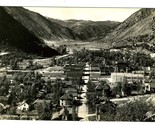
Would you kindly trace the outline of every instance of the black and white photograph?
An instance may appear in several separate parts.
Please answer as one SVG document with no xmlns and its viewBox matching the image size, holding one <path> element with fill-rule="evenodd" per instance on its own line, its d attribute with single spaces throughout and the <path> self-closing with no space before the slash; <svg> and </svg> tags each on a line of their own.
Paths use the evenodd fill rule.
<svg viewBox="0 0 155 125">
<path fill-rule="evenodd" d="M 39 121 L 43 120 L 50 121 L 114 121 L 151 122 L 155 121 L 155 8 L 116 8 L 112 7 L 106 8 L 102 7 L 98 8 L 84 7 L 48 7 L 0 6 L 0 120 L 20 120 Z"/>
</svg>

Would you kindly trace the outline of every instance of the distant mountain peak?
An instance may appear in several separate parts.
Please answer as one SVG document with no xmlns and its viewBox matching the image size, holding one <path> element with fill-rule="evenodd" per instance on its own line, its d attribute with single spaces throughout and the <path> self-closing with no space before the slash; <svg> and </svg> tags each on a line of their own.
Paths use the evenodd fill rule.
<svg viewBox="0 0 155 125">
<path fill-rule="evenodd" d="M 20 7 L 5 7 L 5 10 L 13 17 L 23 25 L 29 30 L 35 34 L 38 37 L 42 39 L 49 40 L 72 39 L 76 39 L 76 35 L 72 32 L 72 30 L 67 27 L 65 27 L 55 22 L 52 22 L 48 20 L 48 18 L 41 15 L 39 13 L 33 12 L 27 9 Z"/>
<path fill-rule="evenodd" d="M 111 32 L 111 30 L 113 30 L 119 23 L 120 22 L 110 21 L 99 21 L 83 20 L 78 20 L 72 19 L 63 21 L 61 20 L 51 18 L 49 19 L 53 22 L 56 22 L 63 26 L 68 27 L 77 35 L 80 40 L 88 41 L 92 39 L 95 39 L 101 36 L 103 36 L 103 37 L 107 35 L 107 33 Z"/>
<path fill-rule="evenodd" d="M 128 44 L 132 45 L 133 42 L 147 42 L 154 43 L 155 41 L 154 37 L 155 25 L 155 8 L 143 8 L 134 13 L 124 21 L 117 26 L 114 30 L 105 37 L 99 40 L 100 41 L 105 42 L 109 42 L 109 44 L 114 43 L 115 43 L 115 45 L 119 46 Z"/>
</svg>

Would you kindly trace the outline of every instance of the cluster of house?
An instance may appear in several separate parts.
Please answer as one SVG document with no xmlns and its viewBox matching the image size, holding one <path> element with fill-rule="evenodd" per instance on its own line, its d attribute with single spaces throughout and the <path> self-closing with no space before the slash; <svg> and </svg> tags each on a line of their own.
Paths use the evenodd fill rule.
<svg viewBox="0 0 155 125">
<path fill-rule="evenodd" d="M 68 64 L 63 67 L 61 66 L 55 66 L 37 70 L 34 71 L 42 74 L 42 80 L 43 78 L 46 82 L 50 80 L 50 81 L 54 81 L 58 79 L 61 79 L 66 86 L 63 88 L 65 92 L 65 94 L 61 97 L 60 98 L 60 106 L 63 107 L 65 106 L 70 107 L 73 103 L 73 101 L 78 100 L 80 91 L 81 91 L 80 85 L 82 84 L 86 84 L 90 81 L 96 84 L 96 88 L 93 89 L 95 89 L 98 97 L 103 97 L 104 93 L 103 90 L 103 86 L 101 86 L 100 81 L 105 80 L 106 80 L 110 87 L 114 87 L 116 86 L 118 82 L 124 82 L 124 78 L 126 78 L 127 82 L 132 84 L 134 82 L 141 83 L 145 84 L 145 91 L 149 92 L 153 90 L 155 91 L 155 79 L 152 79 L 146 78 L 146 70 L 144 71 L 138 71 L 128 72 L 128 68 L 126 64 L 124 63 L 120 63 L 116 64 L 116 68 L 111 69 L 111 67 L 107 67 L 104 69 L 100 68 L 99 64 L 80 63 L 78 64 Z M 29 70 L 11 70 L 5 67 L 4 69 L 4 67 L 0 69 L 0 77 L 7 76 L 7 78 L 11 80 L 12 77 L 15 72 L 32 72 Z M 17 108 L 24 110 L 29 108 L 26 108 L 27 104 L 23 102 L 24 103 L 18 104 L 21 105 Z M 151 68 L 147 68 L 147 73 L 155 71 Z M 27 61 L 25 65 L 29 65 Z M 73 111 L 69 109 L 70 113 Z M 52 99 L 53 98 L 49 99 L 52 100 Z"/>
<path fill-rule="evenodd" d="M 84 74 L 83 73 L 83 78 L 86 83 L 89 81 L 90 81 L 96 84 L 96 85 L 100 84 L 100 81 L 105 80 L 103 81 L 107 81 L 107 82 L 111 88 L 113 88 L 117 86 L 117 83 L 123 83 L 124 81 L 124 79 L 126 79 L 128 84 L 134 84 L 132 83 L 142 84 L 140 85 L 144 86 L 144 92 L 155 92 L 155 79 L 150 77 L 149 75 L 152 74 L 154 75 L 154 68 L 148 67 L 142 68 L 145 70 L 137 71 L 129 71 L 129 68 L 127 64 L 122 62 L 118 63 L 116 63 L 116 64 L 113 68 L 113 70 L 110 70 L 110 75 L 106 73 L 103 72 L 106 71 L 101 68 L 100 68 L 98 64 L 89 64 L 87 63 L 83 70 Z"/>
</svg>

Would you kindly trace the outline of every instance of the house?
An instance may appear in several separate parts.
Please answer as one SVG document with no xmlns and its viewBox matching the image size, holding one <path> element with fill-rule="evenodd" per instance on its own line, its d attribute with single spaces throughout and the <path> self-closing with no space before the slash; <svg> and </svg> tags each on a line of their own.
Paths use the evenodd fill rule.
<svg viewBox="0 0 155 125">
<path fill-rule="evenodd" d="M 66 86 L 67 87 L 71 87 L 72 85 L 72 81 L 70 80 L 64 80 L 63 82 Z"/>
<path fill-rule="evenodd" d="M 90 51 L 95 51 L 93 52 L 99 51 L 102 49 L 96 48 L 89 48 Z"/>
<path fill-rule="evenodd" d="M 55 66 L 51 67 L 48 67 L 46 70 L 50 72 L 57 71 L 63 71 L 63 67 L 61 66 Z"/>
<path fill-rule="evenodd" d="M 29 106 L 24 100 L 23 102 L 19 102 L 17 108 L 17 113 L 18 111 L 21 112 L 25 112 L 29 110 Z"/>
<path fill-rule="evenodd" d="M 96 73 L 100 73 L 100 68 L 97 66 L 91 66 L 91 67 L 90 71 Z"/>
<path fill-rule="evenodd" d="M 23 60 L 22 62 L 18 62 L 17 64 L 19 67 L 19 69 L 26 69 L 29 65 L 29 64 L 28 60 Z"/>
<path fill-rule="evenodd" d="M 73 88 L 67 88 L 66 90 L 66 94 L 67 93 L 73 96 L 74 99 L 77 99 L 78 94 L 77 91 L 78 93 L 77 89 Z"/>
<path fill-rule="evenodd" d="M 141 74 L 145 75 L 145 71 L 141 70 L 143 71 L 134 71 L 131 73 L 136 74 Z"/>
<path fill-rule="evenodd" d="M 150 92 L 151 91 L 151 87 L 150 84 L 152 81 L 148 79 L 144 79 L 146 80 L 143 80 L 143 83 L 145 87 L 145 91 L 144 89 L 145 93 L 147 92 Z"/>
<path fill-rule="evenodd" d="M 61 97 L 60 98 L 60 106 L 71 106 L 72 105 L 73 97 L 73 96 L 69 94 L 65 94 Z"/>
<path fill-rule="evenodd" d="M 53 81 L 57 79 L 59 79 L 64 80 L 66 77 L 67 76 L 61 73 L 44 73 L 41 78 L 47 82 L 48 80 L 52 80 Z"/>
<path fill-rule="evenodd" d="M 110 49 L 110 52 L 121 52 L 121 49 Z"/>
<path fill-rule="evenodd" d="M 52 100 L 54 96 L 54 93 L 49 93 L 45 95 L 45 99 L 50 100 Z"/>
<path fill-rule="evenodd" d="M 90 73 L 90 80 L 93 79 L 99 79 L 101 75 L 101 71 L 99 65 L 100 64 L 91 64 Z"/>
<path fill-rule="evenodd" d="M 114 68 L 111 66 L 105 66 L 100 68 L 101 72 L 101 75 L 110 75 L 112 71 L 113 72 L 114 72 Z"/>
<path fill-rule="evenodd" d="M 76 85 L 75 86 L 80 84 L 82 80 L 83 70 L 84 64 L 82 63 L 80 64 L 75 64 L 65 65 L 64 70 L 64 74 L 67 76 L 65 77 L 72 81 L 72 85 Z"/>
<path fill-rule="evenodd" d="M 150 57 L 154 59 L 155 57 L 155 53 L 152 53 L 151 52 Z"/>
<path fill-rule="evenodd" d="M 63 81 L 65 79 L 66 75 L 64 75 L 63 67 L 59 66 L 55 66 L 53 67 L 49 67 L 45 69 L 41 70 L 40 69 L 35 71 L 41 74 L 42 74 L 42 80 L 43 78 L 46 82 L 50 80 L 62 79 Z"/>
<path fill-rule="evenodd" d="M 87 75 L 83 76 L 82 75 L 82 80 L 83 80 L 85 84 L 89 82 L 90 78 L 89 74 L 86 76 Z"/>
<path fill-rule="evenodd" d="M 56 66 L 52 67 L 49 67 L 44 69 L 40 69 L 36 70 L 38 73 L 42 74 L 42 75 L 55 73 L 64 74 L 64 71 L 62 66 Z"/>
<path fill-rule="evenodd" d="M 2 56 L 10 54 L 9 52 L 0 52 L 0 56 Z"/>
<path fill-rule="evenodd" d="M 7 76 L 7 71 L 8 67 L 1 67 L 0 70 L 0 78 L 4 78 L 2 77 Z"/>
<path fill-rule="evenodd" d="M 83 69 L 84 65 L 82 64 L 70 64 L 72 65 L 68 65 L 64 66 L 64 73 L 68 75 L 75 75 L 82 74 L 83 73 Z"/>
</svg>

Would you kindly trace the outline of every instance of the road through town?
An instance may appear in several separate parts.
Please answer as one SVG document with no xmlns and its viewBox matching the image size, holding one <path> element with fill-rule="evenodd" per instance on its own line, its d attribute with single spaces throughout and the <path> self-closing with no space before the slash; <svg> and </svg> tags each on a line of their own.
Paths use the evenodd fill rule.
<svg viewBox="0 0 155 125">
<path fill-rule="evenodd" d="M 83 90 L 81 95 L 82 99 L 81 98 L 82 105 L 78 107 L 78 117 L 82 119 L 79 121 L 88 121 L 88 108 L 86 103 L 87 103 L 86 93 L 87 91 L 87 85 L 83 85 L 82 87 L 82 91 Z"/>
</svg>

